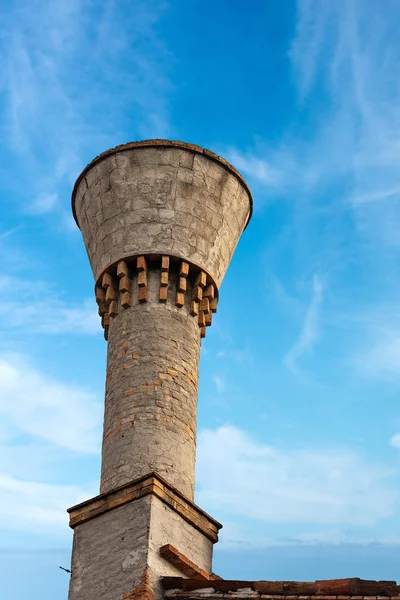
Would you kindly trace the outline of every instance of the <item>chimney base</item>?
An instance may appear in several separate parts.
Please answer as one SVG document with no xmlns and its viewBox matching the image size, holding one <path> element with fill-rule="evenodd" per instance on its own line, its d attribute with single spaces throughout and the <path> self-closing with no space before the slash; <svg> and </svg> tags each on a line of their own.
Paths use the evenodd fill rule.
<svg viewBox="0 0 400 600">
<path fill-rule="evenodd" d="M 158 600 L 164 597 L 159 579 L 163 576 L 174 576 L 181 577 L 185 575 L 178 562 L 173 563 L 162 550 L 168 544 L 176 548 L 205 574 L 213 577 L 211 568 L 213 545 L 218 539 L 218 531 L 222 526 L 156 474 L 152 473 L 110 492 L 96 497 L 69 509 L 70 525 L 74 530 L 74 538 L 72 560 L 72 573 L 69 596 L 69 600 L 118 600 L 125 599 Z"/>
</svg>

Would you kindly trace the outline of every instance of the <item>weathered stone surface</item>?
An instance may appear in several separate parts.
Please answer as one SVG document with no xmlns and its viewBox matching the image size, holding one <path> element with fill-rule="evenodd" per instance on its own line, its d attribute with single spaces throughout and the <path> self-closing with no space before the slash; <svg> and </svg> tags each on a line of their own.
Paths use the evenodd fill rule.
<svg viewBox="0 0 400 600">
<path fill-rule="evenodd" d="M 69 593 L 69 600 L 105 600 L 118 599 L 133 588 L 139 586 L 144 575 L 148 556 L 148 544 L 147 539 L 151 508 L 151 497 L 147 496 L 129 504 L 102 515 L 77 527 L 74 532 L 72 560 L 72 574 Z"/>
<path fill-rule="evenodd" d="M 169 148 L 162 145 L 152 147 L 128 145 L 104 154 L 98 161 L 89 166 L 75 188 L 73 201 L 77 220 L 82 232 L 96 281 L 106 267 L 117 260 L 137 254 L 157 253 L 178 256 L 205 268 L 219 287 L 240 236 L 249 219 L 251 208 L 251 198 L 247 187 L 231 166 L 217 156 L 183 145 Z"/>
<path fill-rule="evenodd" d="M 218 533 L 222 525 L 216 521 L 157 474 L 150 473 L 123 486 L 85 501 L 68 509 L 70 517 L 70 527 L 74 529 L 78 526 L 107 512 L 148 495 L 153 495 L 158 498 L 192 526 L 197 529 L 214 543 L 218 541 Z"/>
<path fill-rule="evenodd" d="M 176 278 L 170 277 L 167 303 L 159 303 L 160 272 L 149 270 L 148 275 L 148 302 L 142 305 L 138 300 L 136 283 L 133 279 L 131 302 L 130 308 L 119 310 L 118 314 L 110 323 L 108 338 L 107 378 L 105 407 L 101 481 L 101 492 L 106 492 L 152 471 L 157 472 L 190 499 L 193 499 L 196 437 L 196 416 L 200 339 L 197 321 L 190 314 L 191 307 L 190 294 L 184 294 L 184 306 L 180 308 L 175 303 Z"/>
<path fill-rule="evenodd" d="M 250 217 L 252 208 L 251 195 L 244 181 L 234 168 L 216 155 L 193 145 L 162 140 L 126 144 L 106 152 L 91 163 L 79 177 L 73 192 L 74 215 L 81 229 L 97 286 L 96 294 L 108 349 L 100 496 L 73 508 L 71 514 L 74 539 L 70 600 L 157 600 L 163 596 L 159 576 L 182 576 L 179 562 L 169 561 L 159 553 L 161 547 L 171 543 L 185 558 L 185 565 L 198 575 L 211 574 L 212 545 L 217 539 L 219 524 L 193 504 L 198 376 L 200 337 L 205 337 L 205 326 L 211 324 L 211 311 L 215 312 L 219 287 L 240 236 Z"/>
<path fill-rule="evenodd" d="M 148 598 L 162 598 L 163 594 L 159 576 L 181 576 L 183 572 L 160 555 L 160 548 L 168 543 L 175 545 L 197 565 L 207 573 L 211 573 L 212 541 L 186 521 L 157 497 L 148 495 L 103 514 L 79 525 L 75 528 L 71 579 L 69 600 L 119 600 L 124 597 L 133 598 L 147 589 Z"/>
</svg>

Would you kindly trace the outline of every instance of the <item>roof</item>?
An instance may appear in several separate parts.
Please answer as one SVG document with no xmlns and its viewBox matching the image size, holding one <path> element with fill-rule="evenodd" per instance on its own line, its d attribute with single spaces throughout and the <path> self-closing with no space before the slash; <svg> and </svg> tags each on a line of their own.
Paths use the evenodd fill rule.
<svg viewBox="0 0 400 600">
<path fill-rule="evenodd" d="M 202 600 L 206 599 L 242 600 L 328 600 L 386 600 L 390 598 L 400 600 L 400 588 L 395 581 L 377 581 L 363 580 L 358 578 L 325 580 L 310 582 L 276 581 L 263 581 L 211 580 L 188 579 L 177 577 L 164 577 L 162 580 L 166 598 L 173 598 L 177 600 Z"/>
</svg>

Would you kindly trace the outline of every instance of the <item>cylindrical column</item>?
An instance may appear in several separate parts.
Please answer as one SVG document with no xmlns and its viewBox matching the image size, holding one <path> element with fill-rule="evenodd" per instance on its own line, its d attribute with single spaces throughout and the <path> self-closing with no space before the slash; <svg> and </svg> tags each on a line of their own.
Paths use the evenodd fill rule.
<svg viewBox="0 0 400 600">
<path fill-rule="evenodd" d="M 149 472 L 157 472 L 187 497 L 193 500 L 198 368 L 200 342 L 216 311 L 220 284 L 239 238 L 251 215 L 251 196 L 244 181 L 234 168 L 221 158 L 201 148 L 180 142 L 153 140 L 120 146 L 97 157 L 78 178 L 73 194 L 74 215 L 82 232 L 96 282 L 96 297 L 108 346 L 106 394 L 102 460 L 101 492 L 107 492 Z"/>
<path fill-rule="evenodd" d="M 147 303 L 139 303 L 136 293 L 132 293 L 132 306 L 120 312 L 110 323 L 108 337 L 107 377 L 102 458 L 101 492 L 105 492 L 150 472 L 157 472 L 189 498 L 193 500 L 194 484 L 196 418 L 200 339 L 197 319 L 190 315 L 191 291 L 186 290 L 184 307 L 176 306 L 176 274 L 169 272 L 168 300 L 160 303 L 160 268 L 150 266 L 148 273 Z M 136 288 L 137 277 L 133 277 L 132 285 Z"/>
</svg>

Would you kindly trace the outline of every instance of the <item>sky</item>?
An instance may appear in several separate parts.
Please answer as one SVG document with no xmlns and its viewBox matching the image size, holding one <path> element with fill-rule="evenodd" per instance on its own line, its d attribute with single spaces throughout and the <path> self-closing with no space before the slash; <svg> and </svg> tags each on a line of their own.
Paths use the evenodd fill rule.
<svg viewBox="0 0 400 600">
<path fill-rule="evenodd" d="M 221 288 L 219 309 L 202 347 L 199 398 L 196 503 L 225 525 L 214 553 L 214 571 L 226 578 L 307 580 L 348 577 L 399 580 L 400 510 L 400 112 L 400 6 L 395 0 L 252 0 L 246 3 L 235 0 L 109 0 L 12 0 L 0 3 L 0 206 L 0 591 L 7 600 L 67 598 L 69 576 L 58 567 L 70 567 L 71 535 L 65 508 L 98 494 L 106 350 L 93 293 L 93 280 L 80 233 L 71 216 L 70 197 L 74 181 L 87 163 L 100 152 L 121 143 L 154 137 L 183 140 L 209 148 L 229 160 L 246 178 L 254 196 L 254 215 L 243 235 Z"/>
</svg>

